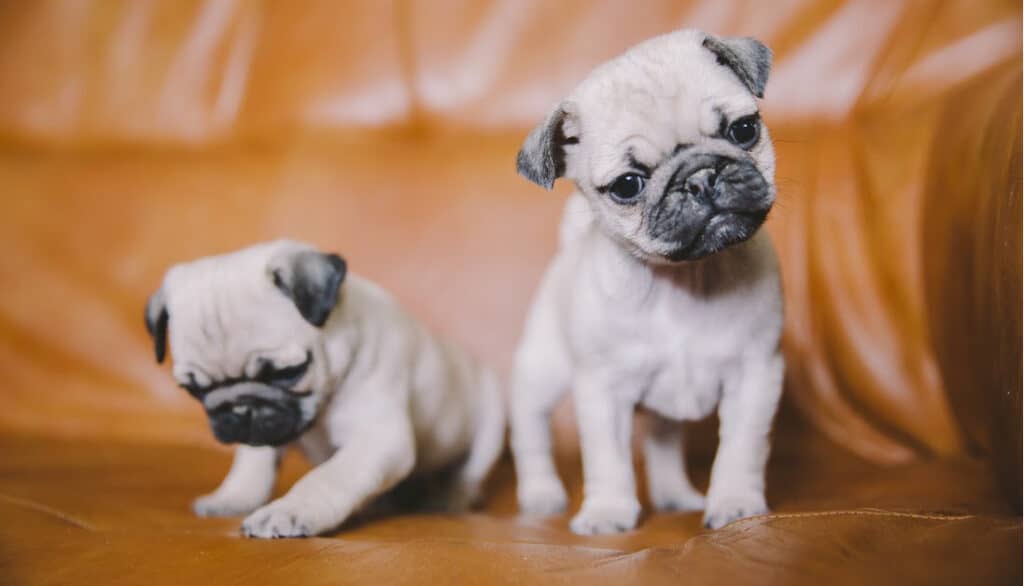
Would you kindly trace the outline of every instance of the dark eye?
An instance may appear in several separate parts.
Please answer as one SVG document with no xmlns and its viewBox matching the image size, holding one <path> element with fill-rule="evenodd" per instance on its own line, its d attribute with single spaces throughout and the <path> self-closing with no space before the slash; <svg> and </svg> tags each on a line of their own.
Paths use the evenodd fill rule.
<svg viewBox="0 0 1024 586">
<path fill-rule="evenodd" d="M 274 368 L 270 362 L 264 362 L 256 378 L 260 382 L 280 388 L 285 389 L 289 389 L 299 382 L 305 374 L 311 361 L 311 354 L 307 353 L 306 360 L 302 363 L 297 365 L 281 368 Z"/>
<path fill-rule="evenodd" d="M 760 125 L 757 114 L 741 118 L 735 121 L 728 127 L 726 135 L 729 141 L 744 149 L 748 149 L 754 146 L 758 142 Z"/>
<path fill-rule="evenodd" d="M 196 381 L 193 374 L 189 372 L 188 378 L 188 382 L 179 384 L 179 386 L 187 391 L 191 395 L 196 398 L 201 399 L 205 393 Z"/>
<path fill-rule="evenodd" d="M 636 173 L 628 173 L 619 177 L 613 182 L 609 188 L 609 192 L 618 200 L 624 202 L 630 201 L 637 197 L 643 190 L 645 186 L 646 178 Z"/>
</svg>

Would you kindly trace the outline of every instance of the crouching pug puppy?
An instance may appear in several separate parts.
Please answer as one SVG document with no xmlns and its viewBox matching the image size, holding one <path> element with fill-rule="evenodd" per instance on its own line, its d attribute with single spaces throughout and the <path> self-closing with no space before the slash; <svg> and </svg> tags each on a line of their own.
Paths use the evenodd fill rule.
<svg viewBox="0 0 1024 586">
<path fill-rule="evenodd" d="M 238 444 L 230 470 L 218 489 L 194 502 L 194 510 L 199 516 L 246 515 L 241 531 L 249 537 L 272 538 L 316 535 L 337 528 L 353 513 L 410 475 L 455 467 L 446 502 L 456 510 L 473 503 L 480 495 L 481 486 L 504 444 L 504 409 L 496 378 L 458 349 L 433 337 L 382 289 L 347 272 L 344 259 L 292 241 L 277 241 L 172 267 L 146 306 L 146 323 L 154 341 L 157 361 L 164 360 L 166 335 L 174 356 L 173 377 L 205 408 L 213 433 L 220 442 Z M 286 495 L 268 504 L 282 448 L 296 443 L 315 465 Z"/>
<path fill-rule="evenodd" d="M 550 413 L 564 390 L 572 388 L 578 420 L 585 479 L 583 506 L 570 525 L 579 534 L 613 533 L 635 528 L 640 511 L 631 458 L 631 428 L 635 406 L 650 412 L 650 432 L 643 442 L 650 501 L 658 510 L 704 510 L 704 524 L 715 529 L 739 518 L 766 512 L 764 481 L 771 425 L 780 397 L 784 366 L 779 346 L 783 309 L 777 261 L 767 235 L 759 230 L 775 200 L 773 147 L 757 109 L 770 69 L 770 50 L 754 39 L 716 37 L 692 29 L 655 37 L 596 69 L 528 136 L 518 156 L 518 172 L 548 190 L 559 176 L 574 180 L 577 189 L 568 201 L 560 230 L 560 247 L 537 291 L 517 353 L 513 374 L 511 418 L 519 506 L 527 515 L 561 512 L 568 501 L 552 460 Z M 719 443 L 706 500 L 686 478 L 680 421 L 701 419 L 717 408 L 720 420 Z"/>
</svg>

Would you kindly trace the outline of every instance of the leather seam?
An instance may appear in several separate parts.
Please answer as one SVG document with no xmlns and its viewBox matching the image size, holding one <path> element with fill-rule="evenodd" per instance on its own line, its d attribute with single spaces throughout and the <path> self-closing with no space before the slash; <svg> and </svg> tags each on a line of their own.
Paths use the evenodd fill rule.
<svg viewBox="0 0 1024 586">
<path fill-rule="evenodd" d="M 871 516 L 925 520 L 947 521 L 956 520 L 968 520 L 976 517 L 976 515 L 953 515 L 918 513 L 877 510 L 842 510 L 838 511 L 827 511 L 796 513 L 772 513 L 755 516 L 739 520 L 726 527 L 733 528 L 760 521 L 842 516 Z"/>
<path fill-rule="evenodd" d="M 12 496 L 6 494 L 0 493 L 0 500 L 5 501 L 11 504 L 42 513 L 79 528 L 90 531 L 96 531 L 96 528 L 87 522 L 76 518 L 71 515 L 47 505 L 30 500 Z"/>
</svg>

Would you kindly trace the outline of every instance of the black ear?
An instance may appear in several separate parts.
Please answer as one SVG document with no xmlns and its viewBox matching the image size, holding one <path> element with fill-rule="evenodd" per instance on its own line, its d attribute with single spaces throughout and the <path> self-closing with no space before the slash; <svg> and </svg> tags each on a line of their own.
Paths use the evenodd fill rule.
<svg viewBox="0 0 1024 586">
<path fill-rule="evenodd" d="M 147 330 L 153 340 L 155 357 L 158 363 L 162 363 L 166 354 L 166 333 L 169 315 L 167 309 L 163 289 L 161 288 L 150 296 L 147 302 L 145 310 L 145 321 Z"/>
<path fill-rule="evenodd" d="M 708 34 L 703 42 L 703 46 L 715 54 L 718 63 L 730 68 L 739 78 L 753 95 L 762 99 L 771 68 L 772 54 L 771 50 L 761 42 L 753 38 L 741 37 L 718 37 Z"/>
<path fill-rule="evenodd" d="M 567 134 L 566 122 L 570 115 L 570 104 L 564 103 L 558 106 L 546 119 L 529 134 L 517 155 L 517 170 L 520 175 L 548 190 L 552 188 L 555 180 L 565 173 L 565 145 L 578 143 L 578 137 Z"/>
<path fill-rule="evenodd" d="M 278 266 L 272 267 L 271 274 L 275 286 L 291 299 L 304 319 L 316 327 L 322 327 L 338 302 L 339 290 L 347 271 L 346 262 L 338 254 L 327 254 L 314 251 L 302 251 L 290 255 Z"/>
</svg>

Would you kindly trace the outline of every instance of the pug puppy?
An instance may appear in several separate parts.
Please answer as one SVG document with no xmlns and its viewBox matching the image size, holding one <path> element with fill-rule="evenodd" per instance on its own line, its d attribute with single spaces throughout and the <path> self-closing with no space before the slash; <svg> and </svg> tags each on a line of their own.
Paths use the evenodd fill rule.
<svg viewBox="0 0 1024 586">
<path fill-rule="evenodd" d="M 560 246 L 536 293 L 516 356 L 512 380 L 511 424 L 520 509 L 529 515 L 562 512 L 568 500 L 552 459 L 550 413 L 563 392 L 571 387 L 577 413 L 585 478 L 583 507 L 570 523 L 577 534 L 605 534 L 633 529 L 640 513 L 630 449 L 634 407 L 650 412 L 650 432 L 643 442 L 650 501 L 657 510 L 704 510 L 704 523 L 713 528 L 766 511 L 764 481 L 770 430 L 781 393 L 784 365 L 780 349 L 783 307 L 777 260 L 766 233 L 758 231 L 775 202 L 775 158 L 771 140 L 757 110 L 770 70 L 771 50 L 755 39 L 718 37 L 694 30 L 683 30 L 649 40 L 595 69 L 527 138 L 516 161 L 519 173 L 548 190 L 559 176 L 574 180 L 576 189 L 566 206 L 560 230 Z M 720 420 L 719 443 L 706 500 L 686 477 L 680 423 L 707 417 L 717 407 Z"/>
<path fill-rule="evenodd" d="M 241 526 L 245 536 L 264 538 L 311 536 L 333 530 L 371 501 L 413 473 L 428 473 L 455 466 L 445 503 L 457 510 L 476 502 L 488 472 L 502 450 L 504 438 L 504 405 L 495 376 L 455 347 L 436 338 L 404 312 L 389 294 L 367 281 L 347 273 L 344 259 L 285 239 L 172 267 L 146 306 L 146 319 L 158 362 L 164 360 L 167 337 L 174 356 L 173 376 L 203 406 L 217 440 L 237 445 L 230 471 L 217 489 L 193 502 L 198 516 L 247 515 Z M 281 450 L 297 444 L 315 466 L 286 495 L 269 503 Z"/>
</svg>

